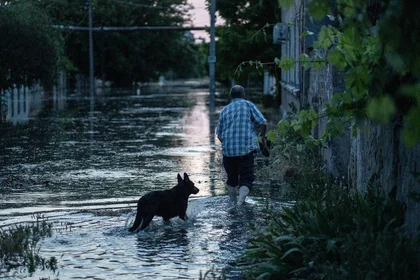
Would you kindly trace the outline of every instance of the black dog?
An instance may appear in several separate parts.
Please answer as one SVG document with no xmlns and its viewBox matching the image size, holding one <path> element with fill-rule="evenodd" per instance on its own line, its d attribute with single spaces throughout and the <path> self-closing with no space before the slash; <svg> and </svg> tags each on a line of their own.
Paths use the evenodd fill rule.
<svg viewBox="0 0 420 280">
<path fill-rule="evenodd" d="M 154 216 L 161 216 L 165 222 L 172 218 L 178 216 L 185 221 L 188 219 L 186 212 L 188 204 L 188 199 L 191 194 L 197 194 L 199 190 L 189 178 L 186 172 L 183 180 L 179 174 L 177 175 L 178 183 L 173 189 L 158 191 L 153 191 L 146 194 L 139 199 L 137 206 L 137 214 L 133 226 L 128 230 L 131 232 L 136 230 L 140 225 L 140 230 L 144 230 L 152 220 Z"/>
</svg>

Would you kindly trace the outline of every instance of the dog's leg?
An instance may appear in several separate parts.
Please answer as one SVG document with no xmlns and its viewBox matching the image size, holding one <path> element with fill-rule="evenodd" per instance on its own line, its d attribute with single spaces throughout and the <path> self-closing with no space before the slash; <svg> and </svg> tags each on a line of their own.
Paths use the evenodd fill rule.
<svg viewBox="0 0 420 280">
<path fill-rule="evenodd" d="M 179 215 L 180 218 L 185 221 L 188 220 L 188 215 L 187 217 L 186 213 Z"/>
<path fill-rule="evenodd" d="M 149 215 L 145 217 L 144 217 L 143 221 L 141 225 L 140 230 L 144 230 L 150 223 L 152 220 L 154 216 L 155 215 Z"/>
<path fill-rule="evenodd" d="M 131 232 L 135 231 L 140 225 L 143 219 L 142 218 L 140 214 L 138 212 L 135 219 L 135 220 L 132 227 L 128 230 Z"/>
</svg>

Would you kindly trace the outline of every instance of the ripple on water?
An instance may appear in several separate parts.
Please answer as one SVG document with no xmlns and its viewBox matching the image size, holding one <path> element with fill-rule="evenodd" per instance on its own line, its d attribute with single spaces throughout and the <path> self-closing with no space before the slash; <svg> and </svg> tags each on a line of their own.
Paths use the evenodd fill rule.
<svg viewBox="0 0 420 280">
<path fill-rule="evenodd" d="M 239 208 L 231 204 L 226 196 L 194 199 L 190 200 L 187 212 L 189 219 L 186 223 L 178 218 L 173 218 L 169 224 L 165 224 L 160 217 L 156 217 L 145 232 L 129 233 L 128 228 L 132 223 L 135 213 L 133 212 L 116 215 L 97 215 L 85 212 L 62 217 L 58 220 L 53 221 L 55 231 L 53 236 L 42 241 L 40 254 L 44 257 L 57 257 L 59 264 L 58 279 L 193 279 L 197 279 L 199 275 L 213 268 L 217 270 L 228 269 L 226 273 L 234 278 L 240 274 L 233 264 L 246 246 L 248 236 L 247 223 L 255 219 L 263 206 L 250 198 L 246 204 Z M 36 271 L 32 276 L 25 279 L 38 279 L 42 277 L 53 277 L 54 273 L 46 271 Z"/>
</svg>

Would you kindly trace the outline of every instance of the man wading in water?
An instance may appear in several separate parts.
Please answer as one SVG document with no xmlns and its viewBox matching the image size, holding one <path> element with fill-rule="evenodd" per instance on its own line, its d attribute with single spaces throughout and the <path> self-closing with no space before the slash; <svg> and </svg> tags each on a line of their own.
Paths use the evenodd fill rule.
<svg viewBox="0 0 420 280">
<path fill-rule="evenodd" d="M 232 200 L 236 200 L 237 191 L 239 186 L 239 195 L 237 203 L 239 205 L 243 204 L 247 196 L 252 189 L 252 184 L 255 178 L 254 171 L 254 155 L 259 149 L 255 127 L 259 127 L 260 131 L 259 136 L 264 137 L 267 129 L 266 119 L 253 103 L 245 99 L 245 91 L 242 86 L 236 85 L 231 88 L 230 93 L 231 102 L 221 111 L 218 121 L 216 132 L 218 138 L 222 144 L 223 158 L 223 164 L 228 177 L 227 182 L 227 187 L 229 195 Z"/>
</svg>

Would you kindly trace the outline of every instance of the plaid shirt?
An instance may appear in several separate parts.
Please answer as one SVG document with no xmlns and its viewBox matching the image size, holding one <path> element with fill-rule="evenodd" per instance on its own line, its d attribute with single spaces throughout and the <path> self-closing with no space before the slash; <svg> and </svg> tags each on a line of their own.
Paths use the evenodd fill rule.
<svg viewBox="0 0 420 280">
<path fill-rule="evenodd" d="M 253 103 L 247 100 L 239 98 L 234 98 L 221 112 L 218 121 L 216 132 L 216 134 L 222 143 L 223 155 L 228 157 L 245 155 L 255 150 L 259 150 L 256 133 L 254 126 L 266 123 L 266 120 L 262 114 Z"/>
</svg>

